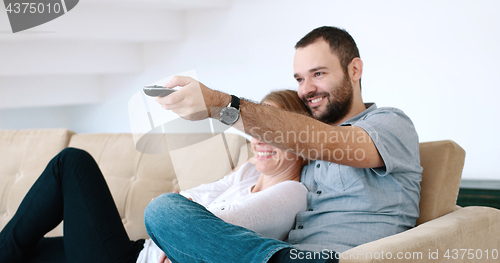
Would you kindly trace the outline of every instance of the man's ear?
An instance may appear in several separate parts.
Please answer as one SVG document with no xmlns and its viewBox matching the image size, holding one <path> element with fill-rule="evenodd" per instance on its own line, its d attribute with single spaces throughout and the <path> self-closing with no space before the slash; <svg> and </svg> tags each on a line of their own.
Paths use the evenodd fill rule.
<svg viewBox="0 0 500 263">
<path fill-rule="evenodd" d="M 360 80 L 362 75 L 363 65 L 363 64 L 362 60 L 358 57 L 357 57 L 353 59 L 348 66 L 349 75 L 352 81 L 355 82 Z"/>
</svg>

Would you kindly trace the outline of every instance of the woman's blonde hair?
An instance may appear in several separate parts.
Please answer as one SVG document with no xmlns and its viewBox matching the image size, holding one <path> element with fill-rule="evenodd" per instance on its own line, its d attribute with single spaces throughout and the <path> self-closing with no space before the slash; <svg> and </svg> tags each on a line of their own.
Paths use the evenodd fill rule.
<svg viewBox="0 0 500 263">
<path fill-rule="evenodd" d="M 267 95 L 262 99 L 261 104 L 265 104 L 265 102 L 270 102 L 275 104 L 281 109 L 301 114 L 305 115 L 310 116 L 309 112 L 302 101 L 299 97 L 297 91 L 286 89 L 280 90 L 273 91 Z M 302 157 L 302 165 L 306 165 L 308 162 L 307 158 Z"/>
<path fill-rule="evenodd" d="M 309 112 L 302 101 L 298 96 L 297 91 L 286 89 L 280 90 L 273 91 L 267 95 L 262 99 L 261 104 L 264 104 L 264 102 L 271 102 L 275 104 L 280 108 L 289 111 L 297 113 L 306 115 L 310 116 Z"/>
</svg>

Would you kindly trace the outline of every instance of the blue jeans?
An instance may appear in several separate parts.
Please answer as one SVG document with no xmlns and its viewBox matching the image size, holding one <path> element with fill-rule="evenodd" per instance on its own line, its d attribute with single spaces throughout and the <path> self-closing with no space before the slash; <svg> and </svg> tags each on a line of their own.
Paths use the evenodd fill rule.
<svg viewBox="0 0 500 263">
<path fill-rule="evenodd" d="M 250 230 L 225 222 L 197 203 L 189 200 L 179 194 L 169 193 L 155 198 L 147 207 L 145 211 L 145 218 L 146 228 L 150 237 L 165 253 L 173 263 L 182 262 L 191 262 L 232 263 L 236 262 L 255 263 L 267 262 L 274 253 L 284 248 L 293 246 L 289 244 L 272 238 L 265 238 Z"/>
</svg>

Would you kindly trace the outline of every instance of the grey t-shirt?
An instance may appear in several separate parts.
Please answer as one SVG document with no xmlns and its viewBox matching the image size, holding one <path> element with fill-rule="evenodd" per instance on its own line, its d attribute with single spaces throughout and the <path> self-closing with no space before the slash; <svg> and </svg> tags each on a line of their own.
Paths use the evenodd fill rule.
<svg viewBox="0 0 500 263">
<path fill-rule="evenodd" d="M 420 165 L 418 136 L 411 120 L 401 110 L 394 108 L 378 108 L 373 104 L 364 111 L 341 125 L 347 125 L 358 126 L 367 132 L 380 154 L 385 164 L 383 168 L 370 169 L 356 168 L 323 161 L 315 161 L 304 167 L 301 176 L 301 181 L 308 189 L 308 211 L 297 213 L 295 230 L 290 231 L 287 242 L 293 244 L 299 249 L 313 251 L 321 251 L 325 249 L 342 252 L 359 245 L 407 230 L 413 227 L 419 215 L 420 184 L 422 168 Z"/>
</svg>

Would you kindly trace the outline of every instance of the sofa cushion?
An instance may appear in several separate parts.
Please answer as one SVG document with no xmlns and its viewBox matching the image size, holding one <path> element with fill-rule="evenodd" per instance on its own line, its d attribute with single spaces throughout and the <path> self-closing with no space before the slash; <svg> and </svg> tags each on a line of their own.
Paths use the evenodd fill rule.
<svg viewBox="0 0 500 263">
<path fill-rule="evenodd" d="M 0 130 L 0 229 L 2 229 L 13 216 L 22 200 L 31 186 L 42 172 L 48 163 L 53 157 L 67 146 L 71 136 L 74 133 L 66 129 L 51 129 L 43 130 Z"/>
</svg>

